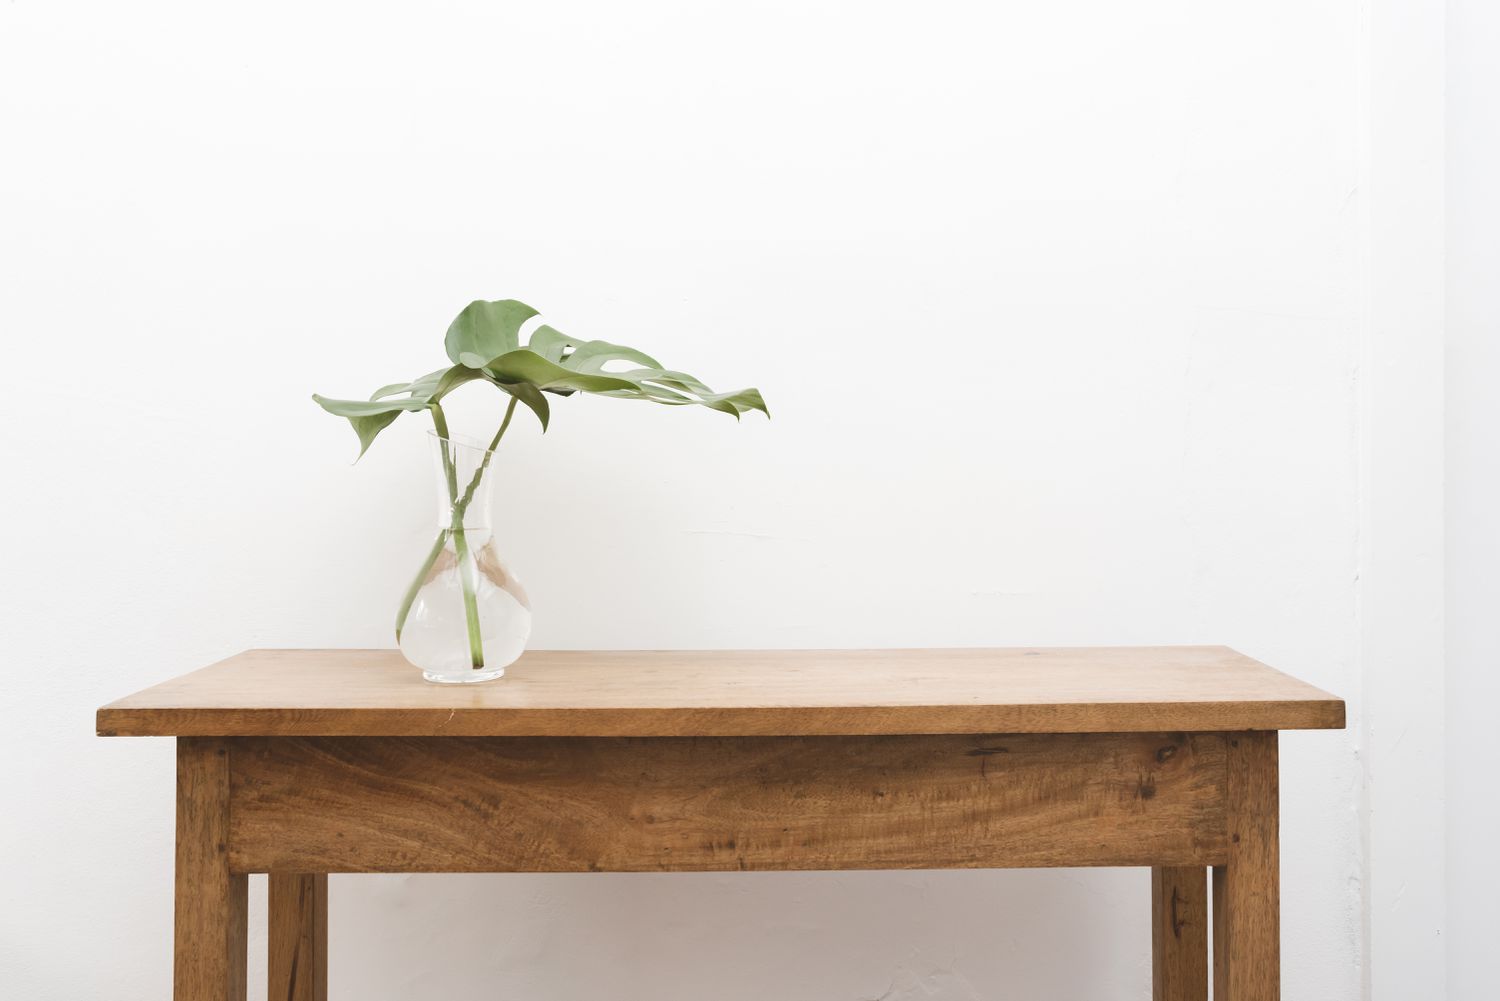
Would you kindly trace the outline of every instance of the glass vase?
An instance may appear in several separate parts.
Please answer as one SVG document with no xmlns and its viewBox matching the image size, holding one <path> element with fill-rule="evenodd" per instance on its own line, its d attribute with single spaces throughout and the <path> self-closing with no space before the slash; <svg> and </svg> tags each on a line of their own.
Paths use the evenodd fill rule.
<svg viewBox="0 0 1500 1001">
<path fill-rule="evenodd" d="M 430 433 L 438 481 L 438 523 L 435 542 L 404 597 L 396 622 L 397 643 L 404 657 L 423 672 L 425 680 L 440 683 L 475 683 L 499 678 L 524 650 L 531 628 L 531 605 L 522 584 L 504 566 L 495 548 L 491 519 L 492 449 Z"/>
</svg>

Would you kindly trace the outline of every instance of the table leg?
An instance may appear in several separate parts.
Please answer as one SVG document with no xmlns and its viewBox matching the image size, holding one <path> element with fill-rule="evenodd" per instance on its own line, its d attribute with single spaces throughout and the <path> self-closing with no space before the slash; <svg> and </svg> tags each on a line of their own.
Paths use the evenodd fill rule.
<svg viewBox="0 0 1500 1001">
<path fill-rule="evenodd" d="M 216 738 L 179 738 L 177 742 L 177 813 L 175 886 L 174 1001 L 245 1001 L 247 988 L 247 876 L 231 873 L 228 862 L 229 766 L 227 742 Z"/>
<path fill-rule="evenodd" d="M 1226 791 L 1229 840 L 1227 864 L 1214 868 L 1213 885 L 1214 934 L 1214 1001 L 1280 1001 L 1279 911 L 1279 817 L 1277 732 L 1229 734 L 1227 785 Z"/>
<path fill-rule="evenodd" d="M 1152 873 L 1153 1001 L 1208 1001 L 1208 918 L 1207 869 L 1201 867 L 1155 867 Z"/>
<path fill-rule="evenodd" d="M 327 874 L 272 874 L 268 878 L 268 997 L 274 1001 L 327 1001 Z"/>
</svg>

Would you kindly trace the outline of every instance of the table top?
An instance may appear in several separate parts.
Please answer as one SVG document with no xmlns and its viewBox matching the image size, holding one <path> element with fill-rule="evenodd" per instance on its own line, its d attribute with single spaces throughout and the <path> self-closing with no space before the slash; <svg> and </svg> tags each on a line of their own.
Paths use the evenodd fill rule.
<svg viewBox="0 0 1500 1001">
<path fill-rule="evenodd" d="M 133 736 L 689 736 L 1210 731 L 1342 728 L 1344 701 L 1223 646 L 1166 647 L 751 651 L 528 651 L 501 680 L 473 685 L 431 685 L 394 650 L 252 650 L 112 703 L 97 711 L 98 734 Z"/>
</svg>

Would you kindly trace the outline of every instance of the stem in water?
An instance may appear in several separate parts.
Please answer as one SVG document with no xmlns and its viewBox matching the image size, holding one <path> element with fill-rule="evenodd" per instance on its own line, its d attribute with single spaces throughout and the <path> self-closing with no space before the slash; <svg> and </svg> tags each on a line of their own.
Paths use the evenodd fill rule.
<svg viewBox="0 0 1500 1001">
<path fill-rule="evenodd" d="M 420 589 L 451 535 L 454 545 L 463 597 L 466 626 L 472 665 L 475 670 L 483 669 L 484 659 L 481 630 L 477 603 L 478 575 L 477 562 L 470 548 L 464 527 L 464 518 L 496 449 L 511 423 L 518 400 L 512 396 L 501 424 L 470 481 L 460 496 L 457 483 L 457 464 L 451 451 L 452 445 L 444 412 L 436 401 L 430 405 L 435 428 L 438 433 L 451 514 L 451 527 L 441 531 L 429 555 L 409 588 L 398 613 L 396 631 L 398 643 L 408 614 Z"/>
<path fill-rule="evenodd" d="M 417 595 L 424 584 L 433 566 L 443 551 L 448 538 L 448 530 L 442 529 L 426 559 L 412 581 L 399 608 L 395 626 L 396 638 L 399 644 L 406 620 Z"/>
<path fill-rule="evenodd" d="M 463 528 L 463 520 L 494 453 L 510 424 L 518 401 L 512 397 L 501 424 L 464 492 L 453 504 L 453 534 L 461 579 L 464 585 L 464 597 L 473 665 L 476 670 L 483 667 L 483 651 L 479 639 L 479 623 L 476 597 L 478 584 L 477 563 L 469 551 Z"/>
<path fill-rule="evenodd" d="M 451 531 L 454 541 L 462 590 L 466 624 L 473 670 L 481 670 L 484 666 L 484 657 L 477 601 L 477 567 L 462 526 L 462 516 L 457 514 Z"/>
<path fill-rule="evenodd" d="M 464 530 L 463 516 L 472 492 L 467 495 L 463 507 L 459 506 L 456 466 L 452 452 L 452 444 L 445 415 L 440 405 L 435 401 L 430 405 L 435 428 L 441 440 L 440 446 L 452 520 L 449 531 L 453 537 L 464 604 L 466 627 L 472 665 L 475 670 L 483 669 L 484 658 L 477 599 L 477 568 Z"/>
</svg>

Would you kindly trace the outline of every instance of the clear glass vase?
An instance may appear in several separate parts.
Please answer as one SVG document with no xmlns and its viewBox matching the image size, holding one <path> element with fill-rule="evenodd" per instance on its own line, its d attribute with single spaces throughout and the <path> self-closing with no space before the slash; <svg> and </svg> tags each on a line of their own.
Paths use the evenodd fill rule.
<svg viewBox="0 0 1500 1001">
<path fill-rule="evenodd" d="M 524 650 L 531 628 L 531 605 L 522 584 L 504 567 L 495 548 L 490 516 L 493 451 L 478 445 L 431 434 L 439 484 L 437 539 L 405 595 L 397 617 L 396 632 L 400 651 L 429 681 L 443 683 L 473 683 L 499 678 Z"/>
</svg>

